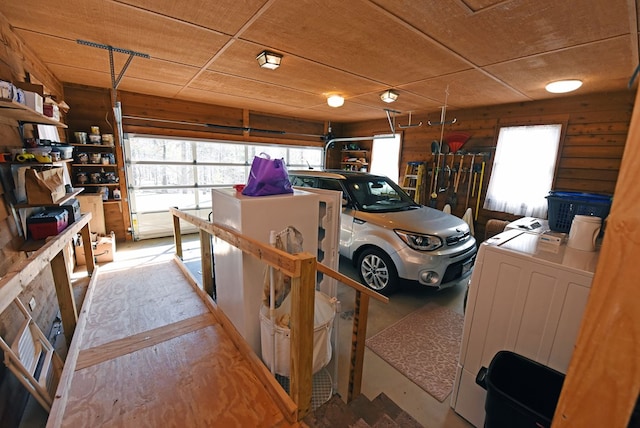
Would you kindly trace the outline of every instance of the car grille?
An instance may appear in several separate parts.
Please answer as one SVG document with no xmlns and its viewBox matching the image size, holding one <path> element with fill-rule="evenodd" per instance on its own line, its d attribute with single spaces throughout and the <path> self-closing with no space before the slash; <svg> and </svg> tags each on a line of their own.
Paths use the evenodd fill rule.
<svg viewBox="0 0 640 428">
<path fill-rule="evenodd" d="M 470 261 L 473 263 L 475 261 L 476 253 L 473 254 L 473 255 L 467 258 L 449 265 L 445 271 L 443 278 L 441 282 L 443 284 L 453 281 L 461 277 L 463 272 L 463 265 Z"/>
<path fill-rule="evenodd" d="M 446 242 L 447 246 L 451 246 L 456 245 L 469 239 L 470 236 L 470 232 L 467 232 L 461 235 L 450 236 L 446 238 Z"/>
</svg>

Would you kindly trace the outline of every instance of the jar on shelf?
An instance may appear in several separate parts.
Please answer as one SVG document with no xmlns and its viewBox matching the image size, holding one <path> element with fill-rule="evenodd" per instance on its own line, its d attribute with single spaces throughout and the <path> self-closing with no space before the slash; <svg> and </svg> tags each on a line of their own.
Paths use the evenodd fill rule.
<svg viewBox="0 0 640 428">
<path fill-rule="evenodd" d="M 91 184 L 100 184 L 102 181 L 102 174 L 99 172 L 94 172 L 90 174 L 90 180 Z"/>
<path fill-rule="evenodd" d="M 78 162 L 82 164 L 87 164 L 89 161 L 89 157 L 87 153 L 79 153 L 77 157 Z"/>
<path fill-rule="evenodd" d="M 85 184 L 88 180 L 88 176 L 86 172 L 78 172 L 76 175 L 76 179 L 79 185 L 80 184 Z"/>
<path fill-rule="evenodd" d="M 110 146 L 113 146 L 114 144 L 114 138 L 113 134 L 102 134 L 102 144 Z"/>
<path fill-rule="evenodd" d="M 95 153 L 91 153 L 89 157 L 90 161 L 90 163 L 95 164 L 97 164 L 101 163 L 101 154 L 97 152 L 93 152 Z"/>
</svg>

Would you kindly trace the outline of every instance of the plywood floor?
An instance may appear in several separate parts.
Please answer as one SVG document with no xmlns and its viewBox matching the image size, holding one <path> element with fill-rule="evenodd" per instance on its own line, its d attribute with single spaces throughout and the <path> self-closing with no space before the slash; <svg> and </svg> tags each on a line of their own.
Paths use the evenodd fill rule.
<svg viewBox="0 0 640 428">
<path fill-rule="evenodd" d="M 262 427 L 289 426 L 264 387 L 252 372 L 251 367 L 184 276 L 173 260 L 119 270 L 101 272 L 98 276 L 84 327 L 79 338 L 79 352 L 66 405 L 64 409 L 62 427 L 109 426 L 130 427 L 187 426 Z"/>
</svg>

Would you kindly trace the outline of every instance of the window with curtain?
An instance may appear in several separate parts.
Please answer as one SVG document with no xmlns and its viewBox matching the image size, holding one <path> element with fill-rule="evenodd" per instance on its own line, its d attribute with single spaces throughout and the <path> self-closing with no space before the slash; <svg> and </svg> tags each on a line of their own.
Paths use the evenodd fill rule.
<svg viewBox="0 0 640 428">
<path fill-rule="evenodd" d="M 491 175 L 484 204 L 485 209 L 532 217 L 547 218 L 547 202 L 545 198 L 551 190 L 561 132 L 561 124 L 545 125 L 505 127 L 500 129 Z"/>
</svg>

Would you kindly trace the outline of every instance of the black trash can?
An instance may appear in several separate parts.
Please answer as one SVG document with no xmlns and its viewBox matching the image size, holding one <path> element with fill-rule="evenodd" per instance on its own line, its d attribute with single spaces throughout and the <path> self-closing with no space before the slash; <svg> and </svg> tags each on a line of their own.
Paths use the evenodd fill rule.
<svg viewBox="0 0 640 428">
<path fill-rule="evenodd" d="M 487 390 L 485 405 L 485 428 L 510 428 L 514 427 L 523 428 L 530 427 L 535 428 L 550 427 L 565 376 L 559 372 L 520 355 L 509 351 L 500 351 L 493 358 L 488 369 L 483 367 L 478 374 L 476 382 Z"/>
</svg>

